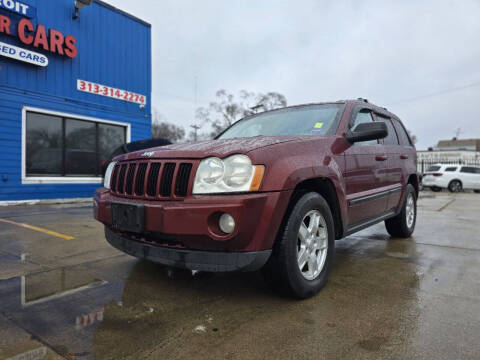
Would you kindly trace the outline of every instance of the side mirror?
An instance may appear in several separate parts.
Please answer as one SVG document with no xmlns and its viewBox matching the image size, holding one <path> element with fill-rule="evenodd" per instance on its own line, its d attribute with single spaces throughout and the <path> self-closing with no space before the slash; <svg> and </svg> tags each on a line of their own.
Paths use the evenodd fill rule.
<svg viewBox="0 0 480 360">
<path fill-rule="evenodd" d="M 370 122 L 366 123 L 362 123 L 356 126 L 355 131 L 349 131 L 346 136 L 347 141 L 352 144 L 358 142 L 368 141 L 372 140 L 376 140 L 384 138 L 388 135 L 388 128 L 384 122 Z"/>
</svg>

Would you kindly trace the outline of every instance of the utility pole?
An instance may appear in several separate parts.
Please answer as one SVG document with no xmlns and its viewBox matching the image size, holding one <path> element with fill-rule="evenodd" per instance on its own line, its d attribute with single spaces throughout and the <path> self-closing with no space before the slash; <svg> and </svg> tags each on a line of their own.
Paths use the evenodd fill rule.
<svg viewBox="0 0 480 360">
<path fill-rule="evenodd" d="M 200 126 L 194 124 L 194 125 L 189 126 L 194 129 L 194 140 L 196 143 L 197 139 L 197 132 L 200 128 Z"/>
</svg>

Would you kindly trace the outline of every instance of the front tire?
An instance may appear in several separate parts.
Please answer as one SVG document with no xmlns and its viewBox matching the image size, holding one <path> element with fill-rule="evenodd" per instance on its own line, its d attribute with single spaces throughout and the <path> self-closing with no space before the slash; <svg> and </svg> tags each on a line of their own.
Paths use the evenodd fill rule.
<svg viewBox="0 0 480 360">
<path fill-rule="evenodd" d="M 320 291 L 325 285 L 333 262 L 335 235 L 333 217 L 328 204 L 322 196 L 314 192 L 304 194 L 296 203 L 281 228 L 270 259 L 262 270 L 267 282 L 276 290 L 301 299 L 311 297 Z"/>
<path fill-rule="evenodd" d="M 414 230 L 416 222 L 417 210 L 417 202 L 416 193 L 414 188 L 411 184 L 407 184 L 405 192 L 405 199 L 400 212 L 398 215 L 392 218 L 385 220 L 385 225 L 388 233 L 393 237 L 407 238 L 411 236 Z"/>
</svg>

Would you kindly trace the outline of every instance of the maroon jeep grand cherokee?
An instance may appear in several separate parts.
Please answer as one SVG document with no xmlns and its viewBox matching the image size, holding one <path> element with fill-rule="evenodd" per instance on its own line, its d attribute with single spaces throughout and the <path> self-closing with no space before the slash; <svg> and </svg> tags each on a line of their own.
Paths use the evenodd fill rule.
<svg viewBox="0 0 480 360">
<path fill-rule="evenodd" d="M 108 167 L 103 188 L 97 190 L 94 200 L 95 218 L 104 224 L 106 237 L 110 244 L 128 254 L 170 266 L 207 271 L 262 270 L 270 284 L 297 297 L 303 298 L 313 295 L 325 285 L 333 261 L 334 241 L 384 220 L 386 229 L 392 236 L 409 237 L 415 228 L 418 185 L 415 148 L 398 117 L 384 109 L 360 99 L 289 107 L 249 116 L 234 124 L 214 140 L 196 143 L 177 144 L 119 156 Z"/>
</svg>

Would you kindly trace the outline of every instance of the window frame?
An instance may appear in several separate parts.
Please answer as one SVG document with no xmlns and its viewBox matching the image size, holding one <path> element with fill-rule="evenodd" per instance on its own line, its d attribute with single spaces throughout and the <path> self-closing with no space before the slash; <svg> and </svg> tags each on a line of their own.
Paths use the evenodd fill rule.
<svg viewBox="0 0 480 360">
<path fill-rule="evenodd" d="M 372 122 L 376 122 L 376 115 L 373 109 L 363 106 L 362 107 L 358 106 L 358 107 L 354 108 L 349 119 L 347 131 L 351 131 L 351 130 L 355 124 L 355 121 L 359 113 L 364 112 L 369 112 L 371 119 L 372 117 Z M 353 146 L 376 146 L 383 145 L 383 143 L 379 140 L 381 139 L 376 139 L 377 143 L 367 143 L 370 141 L 364 142 L 357 142 L 352 145 Z M 374 140 L 369 140 L 372 141 Z"/>
<path fill-rule="evenodd" d="M 392 122 L 397 132 L 397 134 L 399 142 L 399 146 L 410 147 L 415 148 L 415 146 L 406 128 L 400 119 L 393 117 Z M 406 136 L 407 141 L 408 139 L 408 144 L 403 144 L 401 140 L 401 136 L 399 134 L 402 130 Z"/>
<path fill-rule="evenodd" d="M 21 170 L 22 184 L 96 184 L 102 182 L 102 177 L 83 176 L 27 176 L 26 171 L 26 131 L 27 113 L 30 112 L 37 113 L 42 115 L 53 116 L 75 120 L 86 121 L 102 124 L 113 125 L 124 127 L 126 131 L 126 143 L 131 142 L 131 123 L 107 120 L 70 113 L 61 112 L 39 108 L 24 106 L 22 109 L 22 134 L 21 165 Z"/>
<path fill-rule="evenodd" d="M 386 123 L 388 120 L 392 126 L 397 143 L 395 144 L 386 144 L 385 142 L 385 138 L 380 139 L 381 144 L 382 144 L 386 146 L 402 146 L 401 142 L 400 144 L 400 139 L 398 135 L 398 131 L 396 128 L 392 118 L 378 113 L 374 113 L 375 119 L 375 121 L 381 122 L 383 121 Z"/>
<path fill-rule="evenodd" d="M 475 166 L 465 165 L 463 166 L 461 166 L 459 172 L 463 174 L 467 174 L 480 175 L 480 173 L 479 168 Z M 461 171 L 465 168 L 475 170 L 471 172 L 469 171 Z"/>
</svg>

